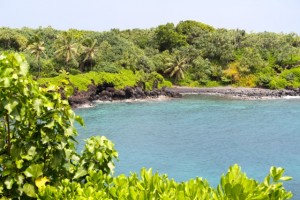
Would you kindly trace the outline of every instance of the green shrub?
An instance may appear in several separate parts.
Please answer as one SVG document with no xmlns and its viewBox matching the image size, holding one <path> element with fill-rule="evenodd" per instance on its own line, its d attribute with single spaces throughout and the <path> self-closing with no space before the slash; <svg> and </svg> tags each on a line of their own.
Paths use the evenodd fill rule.
<svg viewBox="0 0 300 200">
<path fill-rule="evenodd" d="M 256 85 L 261 87 L 265 87 L 265 88 L 269 87 L 269 84 L 273 77 L 267 74 L 259 73 L 257 78 L 256 81 Z"/>
<path fill-rule="evenodd" d="M 294 88 L 298 88 L 300 84 L 300 67 L 296 67 L 298 68 L 293 68 L 288 70 L 284 70 L 280 75 L 280 77 L 284 79 L 288 82 L 288 86 L 292 86 Z"/>
<path fill-rule="evenodd" d="M 42 85 L 51 84 L 58 86 L 60 86 L 63 80 L 67 79 L 71 84 L 77 88 L 82 91 L 87 91 L 88 87 L 92 82 L 91 80 L 94 80 L 95 84 L 103 84 L 104 82 L 113 84 L 116 89 L 122 89 L 128 86 L 137 86 L 139 81 L 144 81 L 147 86 L 146 90 L 152 90 L 153 84 L 156 80 L 158 84 L 158 89 L 165 86 L 170 87 L 172 86 L 171 82 L 165 80 L 159 73 L 153 72 L 150 74 L 145 74 L 141 75 L 139 71 L 135 74 L 130 70 L 121 70 L 117 73 L 97 72 L 91 72 L 82 74 L 74 75 L 69 75 L 64 73 L 56 77 L 50 78 L 41 78 L 37 81 Z"/>
<path fill-rule="evenodd" d="M 71 68 L 70 71 L 69 69 L 70 74 L 75 75 L 81 74 L 81 71 L 80 70 Z"/>
<path fill-rule="evenodd" d="M 271 167 L 270 174 L 266 176 L 265 180 L 261 183 L 247 177 L 245 173 L 241 172 L 241 168 L 237 165 L 233 165 L 229 169 L 227 174 L 222 176 L 219 184 L 216 189 L 210 186 L 208 182 L 199 177 L 183 182 L 177 182 L 172 179 L 169 179 L 167 175 L 163 174 L 153 173 L 151 169 L 147 170 L 143 168 L 138 176 L 135 172 L 129 176 L 121 175 L 113 177 L 101 172 L 91 172 L 86 178 L 87 182 L 81 185 L 77 182 L 73 182 L 67 179 L 62 181 L 60 187 L 47 186 L 39 190 L 39 199 L 45 200 L 58 199 L 116 199 L 177 199 L 190 199 L 213 200 L 218 200 L 222 199 L 227 200 L 241 199 L 239 200 L 254 199 L 274 200 L 281 199 L 292 199 L 292 193 L 285 190 L 281 183 L 292 178 L 283 176 L 284 170 L 280 168 Z"/>
<path fill-rule="evenodd" d="M 295 88 L 300 88 L 300 82 L 296 82 L 296 81 L 292 83 L 292 87 Z"/>
<path fill-rule="evenodd" d="M 158 84 L 158 88 L 167 87 L 172 87 L 173 85 L 171 82 L 164 79 L 165 80 L 161 81 L 163 82 Z"/>
<path fill-rule="evenodd" d="M 166 87 L 171 87 L 172 85 L 172 83 L 171 82 L 164 79 L 162 75 L 156 72 L 146 73 L 145 72 L 141 70 L 141 71 L 136 72 L 136 76 L 137 76 L 138 83 L 141 83 L 145 85 L 145 87 L 144 89 L 148 91 L 156 88 L 161 89 L 159 88 Z"/>
<path fill-rule="evenodd" d="M 103 67 L 99 68 L 97 71 L 101 72 L 114 73 L 118 73 L 120 70 L 120 68 L 112 64 L 108 63 Z"/>
<path fill-rule="evenodd" d="M 62 100 L 57 87 L 52 85 L 42 89 L 28 74 L 28 65 L 23 56 L 16 53 L 5 53 L 0 56 L 0 150 L 0 195 L 9 199 L 26 199 L 30 197 L 36 198 L 36 194 L 39 188 L 44 187 L 46 183 L 53 185 L 59 185 L 63 179 L 78 180 L 83 183 L 89 170 L 96 172 L 101 171 L 108 174 L 113 170 L 114 166 L 113 160 L 118 157 L 112 143 L 103 137 L 100 138 L 96 137 L 87 140 L 87 144 L 83 152 L 82 156 L 77 153 L 75 147 L 77 131 L 74 126 L 75 120 L 83 126 L 83 120 L 73 112 L 67 100 Z M 68 96 L 71 92 L 67 86 L 64 92 Z"/>
<path fill-rule="evenodd" d="M 288 84 L 287 80 L 279 77 L 276 77 L 274 78 L 270 81 L 268 86 L 269 86 L 270 89 L 283 89 L 287 87 L 288 85 Z"/>
<path fill-rule="evenodd" d="M 263 199 L 265 200 L 270 199 L 274 200 L 281 199 L 288 199 L 292 198 L 292 193 L 286 191 L 282 185 L 282 181 L 291 180 L 291 177 L 283 177 L 284 169 L 280 168 L 272 167 L 271 166 L 269 175 L 267 175 L 262 183 L 257 182 L 256 180 L 250 179 L 246 176 L 246 174 L 241 172 L 241 168 L 236 164 L 230 167 L 227 174 L 221 177 L 221 182 L 217 188 L 217 199 Z"/>
<path fill-rule="evenodd" d="M 182 80 L 178 81 L 178 85 L 182 86 L 193 87 L 199 87 L 202 85 L 198 82 L 201 82 L 198 80 L 194 80 L 192 79 L 190 74 L 186 74 L 186 75 L 185 79 L 180 79 Z"/>
<path fill-rule="evenodd" d="M 216 81 L 208 81 L 206 84 L 207 87 L 217 87 L 222 85 L 218 82 Z"/>
<path fill-rule="evenodd" d="M 256 85 L 257 79 L 254 75 L 250 74 L 252 75 L 249 75 L 242 77 L 239 79 L 237 84 L 238 86 L 247 87 L 255 87 Z"/>
<path fill-rule="evenodd" d="M 95 84 L 101 84 L 105 82 L 110 83 L 111 83 L 118 89 L 124 88 L 126 86 L 135 86 L 137 82 L 137 78 L 135 74 L 133 74 L 133 72 L 129 70 L 121 70 L 120 72 L 115 74 L 104 72 L 91 72 L 82 74 L 72 75 L 62 74 L 56 77 L 50 78 L 42 78 L 37 81 L 41 84 L 45 84 L 47 83 L 52 84 L 58 86 L 61 84 L 61 80 L 65 79 L 69 80 L 71 84 L 78 88 L 80 90 L 85 91 L 88 89 L 88 85 L 92 84 L 91 80 L 95 80 Z"/>
</svg>

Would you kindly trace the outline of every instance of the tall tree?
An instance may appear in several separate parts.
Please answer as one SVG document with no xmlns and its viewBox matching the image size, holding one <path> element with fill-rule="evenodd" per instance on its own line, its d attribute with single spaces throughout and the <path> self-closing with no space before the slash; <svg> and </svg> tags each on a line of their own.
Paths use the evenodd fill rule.
<svg viewBox="0 0 300 200">
<path fill-rule="evenodd" d="M 219 63 L 226 64 L 232 60 L 234 60 L 235 40 L 235 35 L 231 32 L 225 29 L 218 29 L 215 31 L 210 33 L 207 39 L 207 41 L 204 41 L 204 44 L 201 44 L 204 56 L 206 58 L 217 60 Z"/>
<path fill-rule="evenodd" d="M 28 41 L 26 37 L 23 35 L 17 32 L 16 30 L 7 28 L 0 28 L 0 50 L 6 50 L 21 51 L 25 49 Z"/>
<path fill-rule="evenodd" d="M 88 62 L 90 66 L 90 69 L 88 70 L 92 70 L 93 62 L 98 51 L 97 43 L 98 43 L 97 39 L 92 40 L 91 38 L 87 38 L 83 43 L 83 51 L 82 53 L 83 57 L 83 61 L 82 65 L 83 67 L 85 63 Z M 82 71 L 84 70 L 82 69 L 81 69 Z"/>
<path fill-rule="evenodd" d="M 35 35 L 35 42 L 31 43 L 33 44 L 28 45 L 27 49 L 30 53 L 31 54 L 35 55 L 35 57 L 38 63 L 38 77 L 40 77 L 41 67 L 40 63 L 40 59 L 42 55 L 45 55 L 44 50 L 45 52 L 45 49 L 44 42 L 39 39 L 41 38 L 37 35 Z"/>
<path fill-rule="evenodd" d="M 179 34 L 187 36 L 186 37 L 186 39 L 187 43 L 191 45 L 196 43 L 197 39 L 198 39 L 209 33 L 215 31 L 215 29 L 211 26 L 207 25 L 203 23 L 191 20 L 185 20 L 187 21 L 182 21 L 176 26 L 176 30 Z"/>
<path fill-rule="evenodd" d="M 58 49 L 55 53 L 58 59 L 64 60 L 67 70 L 69 70 L 69 66 L 68 65 L 71 60 L 75 60 L 76 62 L 76 57 L 78 54 L 78 44 L 75 42 L 74 41 L 71 35 L 67 32 L 63 32 L 58 38 L 56 41 L 56 45 Z"/>
<path fill-rule="evenodd" d="M 164 72 L 164 73 L 169 74 L 170 77 L 175 77 L 175 80 L 176 82 L 181 79 L 184 79 L 184 72 L 188 66 L 188 59 L 184 57 L 179 56 L 181 55 L 177 55 L 172 59 L 168 59 L 168 63 L 167 61 L 166 66 L 168 67 Z"/>
<path fill-rule="evenodd" d="M 175 48 L 176 48 L 187 45 L 186 38 L 186 36 L 181 34 L 177 32 L 173 23 L 168 23 L 165 25 L 160 25 L 155 31 L 155 35 L 154 37 L 159 47 L 159 49 L 161 52 L 167 50 L 171 51 Z"/>
</svg>

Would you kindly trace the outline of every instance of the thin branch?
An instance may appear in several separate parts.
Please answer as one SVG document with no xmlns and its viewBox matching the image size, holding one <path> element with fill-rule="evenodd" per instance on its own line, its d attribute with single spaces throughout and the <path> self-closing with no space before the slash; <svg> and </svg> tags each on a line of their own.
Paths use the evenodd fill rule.
<svg viewBox="0 0 300 200">
<path fill-rule="evenodd" d="M 6 141 L 7 145 L 8 154 L 10 154 L 11 144 L 10 129 L 10 124 L 9 117 L 8 113 L 6 113 L 6 117 L 5 121 L 6 119 L 7 131 L 7 137 Z"/>
</svg>

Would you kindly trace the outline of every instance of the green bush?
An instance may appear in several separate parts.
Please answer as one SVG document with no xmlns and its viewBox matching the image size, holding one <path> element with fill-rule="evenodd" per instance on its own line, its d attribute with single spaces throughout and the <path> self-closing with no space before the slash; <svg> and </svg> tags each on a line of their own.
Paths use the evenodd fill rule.
<svg viewBox="0 0 300 200">
<path fill-rule="evenodd" d="M 267 175 L 264 181 L 260 183 L 253 179 L 248 178 L 245 173 L 241 172 L 241 168 L 237 165 L 233 165 L 228 171 L 227 175 L 222 175 L 221 180 L 216 189 L 210 186 L 208 182 L 198 177 L 185 182 L 177 182 L 172 179 L 169 179 L 167 175 L 163 174 L 153 173 L 151 169 L 147 170 L 144 167 L 139 174 L 134 173 L 128 176 L 122 175 L 113 177 L 105 174 L 100 171 L 96 172 L 91 171 L 86 178 L 87 182 L 83 184 L 66 179 L 64 179 L 59 187 L 49 186 L 44 187 L 39 190 L 39 199 L 45 200 L 74 199 L 128 199 L 132 200 L 139 199 L 190 199 L 213 200 L 231 200 L 238 199 L 242 200 L 259 199 L 269 200 L 288 199 L 292 198 L 292 193 L 285 190 L 281 183 L 292 178 L 283 176 L 284 170 L 280 168 L 271 167 L 269 175 Z"/>
<path fill-rule="evenodd" d="M 145 86 L 144 90 L 149 91 L 154 89 L 157 88 L 159 89 L 163 87 L 172 87 L 172 83 L 171 82 L 164 79 L 162 75 L 156 72 L 146 73 L 143 71 L 141 70 L 136 72 L 137 79 L 139 84 L 137 85 L 143 85 Z"/>
<path fill-rule="evenodd" d="M 257 82 L 257 77 L 252 74 L 250 75 L 244 76 L 239 79 L 236 85 L 238 86 L 245 87 L 255 87 Z"/>
<path fill-rule="evenodd" d="M 126 86 L 135 86 L 137 81 L 137 77 L 136 76 L 132 71 L 128 70 L 121 70 L 120 72 L 115 74 L 104 72 L 91 72 L 82 74 L 72 75 L 62 74 L 56 77 L 50 78 L 42 78 L 37 81 L 41 84 L 47 84 L 45 83 L 53 84 L 57 86 L 61 85 L 61 80 L 67 79 L 69 82 L 80 90 L 86 91 L 88 89 L 88 85 L 92 84 L 91 80 L 95 80 L 95 84 L 101 84 L 105 82 L 110 83 L 111 83 L 118 89 L 124 88 Z"/>
<path fill-rule="evenodd" d="M 69 69 L 70 74 L 75 75 L 81 74 L 81 71 L 80 70 L 71 68 L 70 71 Z"/>
<path fill-rule="evenodd" d="M 181 86 L 194 87 L 200 87 L 201 85 L 199 80 L 194 80 L 192 75 L 188 73 L 186 74 L 184 79 L 179 80 L 177 84 Z"/>
<path fill-rule="evenodd" d="M 293 178 L 283 176 L 284 170 L 285 169 L 281 168 L 271 167 L 269 175 L 267 175 L 262 183 L 257 182 L 256 180 L 250 179 L 246 176 L 246 174 L 241 172 L 241 168 L 237 165 L 235 165 L 230 167 L 227 174 L 222 176 L 220 183 L 217 188 L 217 199 L 263 199 L 265 200 L 270 199 L 274 200 L 283 199 L 288 199 L 292 198 L 292 193 L 285 190 L 282 185 L 282 181 L 291 180 Z"/>
<path fill-rule="evenodd" d="M 272 79 L 272 76 L 271 76 L 267 74 L 259 73 L 257 78 L 256 81 L 256 85 L 262 87 L 266 88 L 269 87 L 269 84 Z"/>
<path fill-rule="evenodd" d="M 78 180 L 83 182 L 89 170 L 96 172 L 101 171 L 108 174 L 113 170 L 114 166 L 113 160 L 118 157 L 112 143 L 103 137 L 89 138 L 81 157 L 76 151 L 75 145 L 77 132 L 74 126 L 75 120 L 83 126 L 83 120 L 73 112 L 67 100 L 62 100 L 57 87 L 53 86 L 42 88 L 28 75 L 28 65 L 23 56 L 16 53 L 5 54 L 0 55 L 0 155 L 0 195 L 9 199 L 22 199 L 30 197 L 36 198 L 36 194 L 39 188 L 44 187 L 47 182 L 51 185 L 59 185 L 63 179 Z M 68 96 L 70 92 L 67 87 L 64 93 Z"/>
<path fill-rule="evenodd" d="M 222 85 L 218 82 L 216 81 L 208 81 L 206 84 L 207 87 L 217 87 Z"/>
<path fill-rule="evenodd" d="M 62 74 L 56 77 L 50 78 L 39 78 L 38 83 L 42 85 L 51 84 L 58 86 L 60 86 L 62 81 L 63 80 L 67 79 L 71 84 L 77 88 L 82 91 L 87 91 L 89 85 L 92 83 L 91 80 L 94 80 L 95 84 L 110 83 L 114 85 L 116 89 L 122 89 L 128 86 L 137 86 L 139 81 L 144 80 L 148 85 L 147 90 L 152 90 L 153 83 L 156 79 L 158 82 L 158 89 L 165 86 L 170 87 L 172 86 L 171 82 L 167 81 L 159 74 L 155 72 L 149 74 L 145 74 L 141 75 L 138 71 L 135 75 L 131 70 L 121 70 L 117 73 L 97 72 L 91 72 L 82 74 L 74 75 Z"/>
<path fill-rule="evenodd" d="M 288 83 L 288 85 L 294 87 L 294 88 L 298 88 L 300 84 L 300 67 L 296 67 L 298 68 L 293 68 L 289 70 L 284 70 L 280 75 L 281 78 L 285 79 Z"/>
<path fill-rule="evenodd" d="M 102 72 L 113 73 L 118 73 L 121 69 L 113 64 L 109 63 L 104 63 L 104 64 L 103 68 L 102 66 L 98 66 L 98 68 L 96 68 L 96 71 Z"/>
<path fill-rule="evenodd" d="M 287 87 L 288 86 L 288 82 L 287 80 L 280 77 L 276 77 L 274 78 L 270 81 L 268 85 L 270 89 L 283 89 Z"/>
</svg>

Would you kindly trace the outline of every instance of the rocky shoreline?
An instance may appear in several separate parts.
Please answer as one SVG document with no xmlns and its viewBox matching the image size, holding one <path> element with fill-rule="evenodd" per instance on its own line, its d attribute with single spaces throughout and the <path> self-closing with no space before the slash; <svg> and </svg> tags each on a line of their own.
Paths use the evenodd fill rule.
<svg viewBox="0 0 300 200">
<path fill-rule="evenodd" d="M 177 87 L 169 88 L 170 91 L 179 93 L 183 95 L 186 94 L 200 94 L 215 95 L 219 95 L 236 98 L 243 99 L 274 99 L 286 97 L 300 97 L 300 88 L 294 89 L 290 89 L 274 90 L 259 88 L 250 88 L 238 87 L 227 86 L 223 87 L 202 88 L 182 87 Z"/>
<path fill-rule="evenodd" d="M 254 88 L 232 87 L 231 86 L 219 87 L 204 88 L 184 87 L 175 86 L 171 88 L 154 89 L 151 91 L 145 91 L 140 87 L 126 87 L 123 89 L 116 89 L 110 86 L 104 85 L 90 85 L 87 91 L 79 91 L 75 90 L 73 95 L 69 98 L 69 102 L 71 106 L 75 108 L 79 107 L 92 105 L 98 101 L 104 102 L 132 100 L 142 100 L 157 99 L 162 96 L 172 98 L 181 98 L 184 94 L 189 94 L 217 95 L 224 96 L 231 98 L 246 99 L 250 100 L 253 99 L 276 99 L 286 97 L 300 97 L 300 88 L 296 89 L 270 90 L 271 89 Z"/>
<path fill-rule="evenodd" d="M 104 85 L 90 85 L 87 91 L 79 91 L 75 89 L 74 94 L 68 99 L 70 105 L 74 108 L 80 107 L 84 105 L 91 105 L 95 102 L 104 101 L 112 102 L 111 101 L 129 100 L 144 99 L 156 99 L 162 96 L 173 98 L 181 98 L 183 95 L 178 92 L 174 91 L 168 88 L 154 89 L 150 91 L 146 91 L 139 87 L 126 87 L 123 89 L 116 89 L 110 86 Z"/>
</svg>

